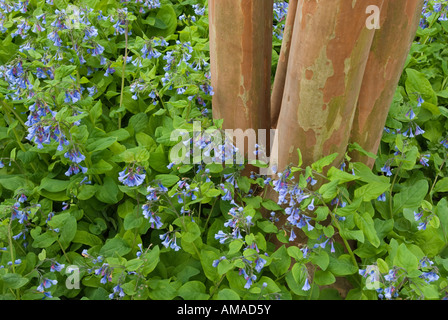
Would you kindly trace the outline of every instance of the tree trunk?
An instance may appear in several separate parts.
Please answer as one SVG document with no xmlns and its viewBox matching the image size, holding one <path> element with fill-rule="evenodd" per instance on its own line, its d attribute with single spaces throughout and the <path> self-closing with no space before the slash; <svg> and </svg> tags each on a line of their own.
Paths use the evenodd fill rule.
<svg viewBox="0 0 448 320">
<path fill-rule="evenodd" d="M 281 108 L 282 101 L 287 71 L 291 45 L 293 31 L 297 10 L 298 4 L 298 0 L 290 0 L 289 3 L 287 17 L 285 22 L 285 26 L 283 36 L 282 45 L 280 53 L 271 96 L 271 123 L 272 129 L 276 127 Z"/>
<path fill-rule="evenodd" d="M 366 151 L 377 154 L 387 116 L 406 60 L 416 32 L 421 15 L 424 0 L 386 0 L 381 13 L 382 17 L 381 28 L 376 31 L 363 79 L 356 112 L 351 133 L 350 141 L 358 143 Z M 372 168 L 376 160 L 353 151 L 350 155 L 353 161 L 363 162 Z"/>
<path fill-rule="evenodd" d="M 274 139 L 273 152 L 278 154 L 271 162 L 278 163 L 278 169 L 282 170 L 291 163 L 296 164 L 298 160 L 297 148 L 300 148 L 303 158 L 303 165 L 306 166 L 327 155 L 338 152 L 339 156 L 333 164 L 338 164 L 343 159 L 349 140 L 352 122 L 354 117 L 359 93 L 375 30 L 369 30 L 366 26 L 367 15 L 366 8 L 371 5 L 382 7 L 383 0 L 360 0 L 356 1 L 338 0 L 330 1 L 300 0 L 294 27 L 284 91 L 277 129 L 278 138 Z"/>
<path fill-rule="evenodd" d="M 209 0 L 210 40 L 210 52 L 212 83 L 215 93 L 213 97 L 213 118 L 218 119 L 223 119 L 223 129 L 240 129 L 244 131 L 251 128 L 257 132 L 261 129 L 270 130 L 270 102 L 272 46 L 273 0 L 254 1 L 250 0 Z M 253 151 L 254 146 L 246 146 L 245 154 Z"/>
</svg>

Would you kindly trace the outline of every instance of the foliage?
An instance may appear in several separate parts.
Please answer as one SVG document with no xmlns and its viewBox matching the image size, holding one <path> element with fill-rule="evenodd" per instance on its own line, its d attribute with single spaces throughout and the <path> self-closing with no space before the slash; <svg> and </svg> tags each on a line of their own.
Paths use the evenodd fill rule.
<svg viewBox="0 0 448 320">
<path fill-rule="evenodd" d="M 180 143 L 213 158 L 233 156 L 236 147 L 225 141 L 223 150 L 211 150 L 211 138 L 194 132 L 220 128 L 220 121 L 210 119 L 212 89 L 208 64 L 208 23 L 206 1 L 180 0 L 115 1 L 100 0 L 69 3 L 63 0 L 14 2 L 0 1 L 0 93 L 2 117 L 0 121 L 0 294 L 3 299 L 280 299 L 339 299 L 334 289 L 324 288 L 343 276 L 354 285 L 347 299 L 442 299 L 447 293 L 448 172 L 447 167 L 448 91 L 446 3 L 428 2 L 425 7 L 424 16 L 393 103 L 374 170 L 348 159 L 338 168 L 327 168 L 334 158 L 329 156 L 306 168 L 297 163 L 271 177 L 241 174 L 244 166 L 197 161 L 178 165 L 170 157 L 179 140 L 172 140 L 172 131 L 181 130 L 186 133 Z M 290 245 L 301 228 L 308 240 L 303 246 Z M 276 34 L 281 35 L 281 24 L 283 3 L 275 16 Z M 278 193 L 278 203 L 265 197 L 269 188 Z M 350 147 L 365 153 L 356 143 Z"/>
</svg>

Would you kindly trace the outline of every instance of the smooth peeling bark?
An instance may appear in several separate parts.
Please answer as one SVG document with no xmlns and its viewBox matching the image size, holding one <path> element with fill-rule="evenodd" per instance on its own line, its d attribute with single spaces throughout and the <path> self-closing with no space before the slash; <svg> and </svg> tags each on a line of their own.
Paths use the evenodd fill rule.
<svg viewBox="0 0 448 320">
<path fill-rule="evenodd" d="M 423 0 L 385 0 L 381 14 L 381 27 L 376 31 L 363 80 L 351 134 L 350 142 L 358 144 L 367 151 L 377 154 L 390 107 L 405 63 L 417 30 L 423 6 Z M 375 162 L 373 158 L 365 156 L 355 151 L 350 154 L 353 161 L 362 162 L 372 168 Z"/>
<path fill-rule="evenodd" d="M 271 124 L 272 128 L 276 128 L 277 123 L 278 119 L 280 113 L 286 78 L 289 57 L 290 53 L 291 43 L 296 14 L 297 14 L 298 0 L 290 0 L 289 3 L 288 9 L 283 36 L 282 44 L 277 67 L 273 86 L 271 96 Z"/>
<path fill-rule="evenodd" d="M 364 72 L 375 31 L 366 27 L 367 14 L 365 9 L 372 4 L 382 8 L 383 0 L 359 0 L 355 1 L 341 0 L 324 1 L 312 0 L 299 0 L 293 33 L 284 92 L 277 128 L 278 139 L 275 140 L 272 151 L 271 163 L 277 163 L 279 171 L 298 162 L 297 148 L 300 148 L 303 158 L 303 165 L 307 166 L 324 156 L 337 152 L 339 156 L 333 164 L 340 163 L 346 151 Z"/>
<path fill-rule="evenodd" d="M 212 80 L 212 84 L 215 93 L 213 97 L 213 118 L 218 119 L 223 119 L 223 129 L 240 129 L 244 132 L 248 129 L 254 129 L 257 133 L 259 129 L 270 130 L 270 108 L 272 41 L 273 0 L 209 0 L 210 50 L 210 57 Z M 254 146 L 246 146 L 245 154 L 252 153 Z"/>
</svg>

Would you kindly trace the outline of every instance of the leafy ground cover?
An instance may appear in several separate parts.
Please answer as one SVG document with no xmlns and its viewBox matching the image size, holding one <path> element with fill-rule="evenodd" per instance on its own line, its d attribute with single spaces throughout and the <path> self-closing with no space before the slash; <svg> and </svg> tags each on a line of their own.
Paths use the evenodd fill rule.
<svg viewBox="0 0 448 320">
<path fill-rule="evenodd" d="M 2 0 L 0 4 L 0 153 L 0 297 L 4 299 L 341 299 L 337 291 L 327 287 L 343 277 L 354 287 L 348 292 L 347 299 L 442 299 L 447 296 L 448 254 L 448 151 L 448 47 L 447 1 L 426 1 L 419 28 L 389 114 L 381 146 L 374 170 L 349 160 L 322 174 L 334 156 L 325 157 L 307 168 L 298 163 L 272 177 L 240 174 L 244 166 L 205 162 L 174 164 L 171 151 L 180 144 L 213 159 L 226 159 L 237 151 L 233 145 L 224 141 L 222 148 L 212 150 L 211 137 L 194 132 L 220 128 L 220 121 L 211 119 L 213 89 L 210 85 L 207 2 L 198 0 L 157 0 L 135 1 L 91 0 L 71 3 L 61 0 L 11 2 Z M 274 45 L 273 74 L 280 48 L 287 3 L 276 2 L 274 16 Z M 289 246 L 299 227 L 309 240 L 301 246 Z M 268 186 L 278 193 L 278 202 L 264 197 Z M 172 131 L 186 133 L 173 141 Z M 318 179 L 325 181 L 317 188 L 313 187 Z"/>
</svg>

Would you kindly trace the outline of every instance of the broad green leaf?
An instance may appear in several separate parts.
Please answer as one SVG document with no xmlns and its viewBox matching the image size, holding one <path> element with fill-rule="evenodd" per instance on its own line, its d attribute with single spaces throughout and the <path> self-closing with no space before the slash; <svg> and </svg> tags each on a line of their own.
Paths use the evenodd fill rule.
<svg viewBox="0 0 448 320">
<path fill-rule="evenodd" d="M 421 203 L 425 197 L 428 191 L 429 187 L 427 180 L 422 179 L 413 184 L 412 186 L 405 188 L 400 192 L 394 195 L 393 200 L 393 213 L 394 215 L 399 212 L 404 208 L 408 208 L 419 207 Z"/>
<path fill-rule="evenodd" d="M 271 255 L 272 261 L 270 265 L 269 264 L 269 268 L 273 274 L 277 277 L 279 277 L 286 273 L 291 263 L 291 259 L 287 252 L 287 250 L 285 246 L 284 245 L 279 248 Z"/>
<path fill-rule="evenodd" d="M 344 276 L 353 274 L 357 272 L 358 270 L 358 266 L 354 265 L 351 258 L 348 254 L 342 254 L 342 255 L 337 258 L 336 258 L 332 256 L 330 258 L 330 262 L 328 267 L 328 271 L 332 272 L 333 275 L 337 277 L 340 276 Z"/>
<path fill-rule="evenodd" d="M 340 185 L 341 184 L 351 181 L 357 180 L 360 178 L 354 175 L 343 171 L 335 167 L 331 167 L 328 171 L 327 175 L 330 181 L 337 180 L 338 180 Z"/>
<path fill-rule="evenodd" d="M 380 244 L 380 241 L 378 237 L 375 229 L 374 222 L 370 215 L 366 212 L 361 212 L 359 213 L 355 213 L 354 218 L 356 226 L 361 230 L 362 230 L 367 240 L 369 240 L 372 245 L 378 248 Z"/>
<path fill-rule="evenodd" d="M 394 260 L 394 264 L 395 266 L 404 268 L 408 272 L 410 272 L 418 269 L 419 265 L 419 261 L 417 257 L 407 248 L 405 244 L 402 243 L 398 248 L 397 253 Z"/>
<path fill-rule="evenodd" d="M 330 260 L 330 258 L 327 252 L 322 250 L 321 250 L 316 253 L 316 254 L 312 256 L 311 261 L 315 264 L 319 266 L 323 271 L 327 270 Z"/>
<path fill-rule="evenodd" d="M 181 286 L 178 290 L 178 295 L 184 299 L 185 300 L 205 300 L 209 298 L 209 295 L 205 293 L 206 289 L 205 284 L 199 281 L 190 281 Z"/>
<path fill-rule="evenodd" d="M 240 300 L 240 296 L 233 290 L 228 288 L 224 288 L 218 292 L 217 299 L 220 300 Z"/>
<path fill-rule="evenodd" d="M 376 182 L 371 182 L 369 183 L 364 185 L 356 189 L 354 194 L 356 199 L 357 198 L 361 198 L 365 201 L 369 201 L 377 199 L 380 195 L 387 191 L 390 187 L 390 183 Z"/>
<path fill-rule="evenodd" d="M 115 253 L 121 256 L 125 255 L 130 252 L 131 249 L 127 243 L 122 239 L 118 237 L 116 237 L 106 241 L 105 245 L 102 247 L 99 253 L 101 255 L 107 257 L 113 256 Z"/>
<path fill-rule="evenodd" d="M 17 289 L 21 288 L 22 287 L 29 282 L 29 279 L 25 278 L 18 274 L 14 273 L 7 273 L 0 277 L 0 281 L 3 282 L 4 288 Z"/>
<path fill-rule="evenodd" d="M 335 276 L 330 272 L 328 271 L 317 270 L 315 273 L 314 277 L 314 281 L 317 285 L 321 285 L 323 286 L 333 284 L 336 280 Z"/>
<path fill-rule="evenodd" d="M 329 155 L 315 162 L 311 165 L 312 169 L 320 173 L 321 172 L 323 171 L 323 168 L 333 163 L 334 160 L 338 157 L 338 153 L 334 153 L 334 154 Z"/>
<path fill-rule="evenodd" d="M 419 93 L 425 101 L 430 103 L 434 105 L 438 105 L 438 101 L 437 96 L 433 89 L 431 84 L 424 74 L 416 70 L 409 68 L 405 70 L 407 75 L 406 84 L 405 84 L 408 95 L 412 100 L 417 101 L 418 95 Z"/>
</svg>

